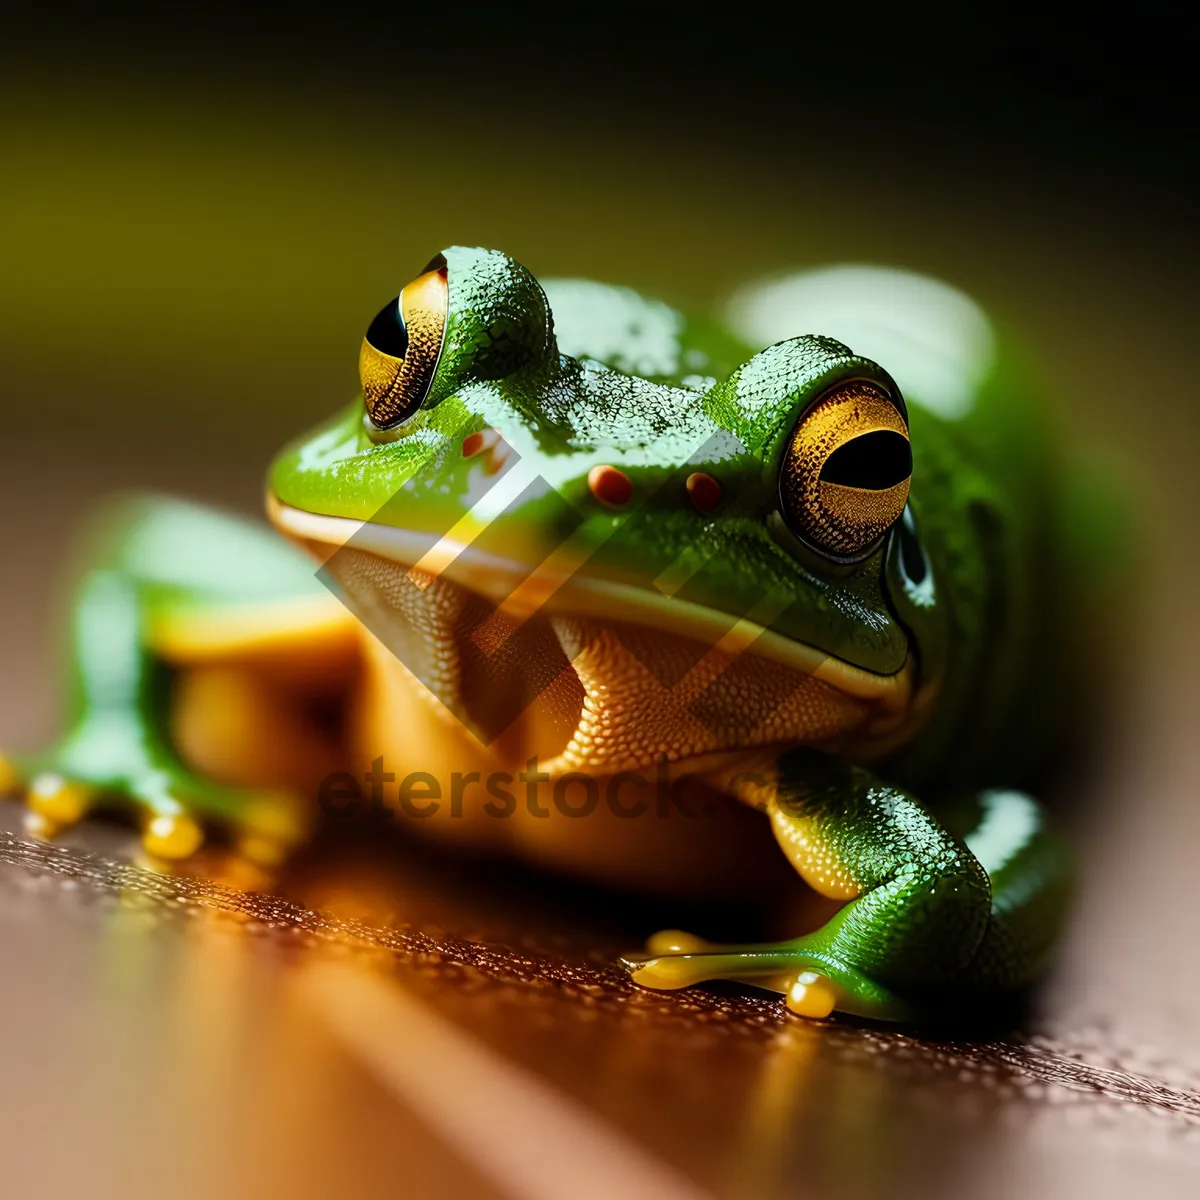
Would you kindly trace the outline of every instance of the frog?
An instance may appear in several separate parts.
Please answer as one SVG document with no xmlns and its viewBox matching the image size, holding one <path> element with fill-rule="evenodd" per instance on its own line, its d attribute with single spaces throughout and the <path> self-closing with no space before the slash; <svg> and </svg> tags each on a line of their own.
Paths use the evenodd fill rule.
<svg viewBox="0 0 1200 1200">
<path fill-rule="evenodd" d="M 453 245 L 436 256 L 370 321 L 359 350 L 360 392 L 329 419 L 282 450 L 266 475 L 267 526 L 168 496 L 126 496 L 94 518 L 69 618 L 69 715 L 64 736 L 44 753 L 3 759 L 0 784 L 24 796 L 30 835 L 52 839 L 97 809 L 136 821 L 149 865 L 179 870 L 214 836 L 250 861 L 274 867 L 309 837 L 317 816 L 368 805 L 421 836 L 613 886 L 706 895 L 727 877 L 750 888 L 763 854 L 824 905 L 815 924 L 776 941 L 714 942 L 680 930 L 661 930 L 621 961 L 634 985 L 666 992 L 722 979 L 776 992 L 796 1015 L 908 1022 L 1019 997 L 1045 972 L 1068 904 L 1071 858 L 1040 803 L 1021 787 L 1053 747 L 1064 679 L 1057 468 L 1033 376 L 974 302 L 938 280 L 878 267 L 827 268 L 745 283 L 718 315 L 694 316 L 631 289 L 579 279 L 539 279 L 501 251 Z"/>
</svg>

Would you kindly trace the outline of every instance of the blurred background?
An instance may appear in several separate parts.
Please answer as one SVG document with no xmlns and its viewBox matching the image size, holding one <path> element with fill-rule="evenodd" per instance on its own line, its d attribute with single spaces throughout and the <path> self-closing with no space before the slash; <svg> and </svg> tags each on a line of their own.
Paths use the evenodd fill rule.
<svg viewBox="0 0 1200 1200">
<path fill-rule="evenodd" d="M 589 984 L 610 998 L 585 1019 L 576 993 L 489 974 L 406 981 L 511 1064 L 556 1087 L 549 1109 L 579 1117 L 557 1140 L 591 1148 L 596 1117 L 622 1141 L 600 1148 L 654 1194 L 777 1195 L 1024 1191 L 1028 1194 L 1195 1194 L 1200 1096 L 1200 971 L 1192 916 L 1200 900 L 1197 717 L 1197 383 L 1191 360 L 1197 316 L 1195 33 L 1182 17 L 1143 9 L 1059 19 L 1047 8 L 917 23 L 906 9 L 882 18 L 841 6 L 767 7 L 360 5 L 316 14 L 207 4 L 157 9 L 16 5 L 0 44 L 0 746 L 30 747 L 54 731 L 53 598 L 70 529 L 101 492 L 150 486 L 257 512 L 270 454 L 354 394 L 358 342 L 371 315 L 445 243 L 501 247 L 540 274 L 579 274 L 632 285 L 689 308 L 711 307 L 750 276 L 826 262 L 872 262 L 935 274 L 978 298 L 1034 363 L 1074 447 L 1102 465 L 1130 501 L 1138 576 L 1097 673 L 1114 715 L 1088 742 L 1076 792 L 1084 890 L 1062 966 L 1027 1032 L 981 1052 L 868 1031 L 797 1029 L 757 1002 L 717 995 L 695 1010 L 639 1009 L 602 972 Z M 439 1104 L 339 1032 L 319 981 L 274 962 L 296 952 L 244 948 L 216 917 L 242 911 L 225 896 L 203 901 L 218 930 L 187 934 L 127 903 L 143 885 L 29 858 L 11 847 L 0 860 L 0 1042 L 16 1091 L 0 1102 L 4 1171 L 29 1171 L 22 1195 L 130 1191 L 130 1166 L 152 1140 L 164 1157 L 142 1173 L 147 1188 L 201 1158 L 231 1193 L 392 1193 L 399 1172 L 419 1194 L 564 1194 L 544 1179 L 498 1174 L 437 1116 Z M 449 910 L 395 866 L 372 877 L 388 915 L 438 936 L 535 941 L 537 951 L 598 972 L 621 921 L 597 924 L 591 900 L 554 895 L 555 918 L 496 917 L 448 866 Z M 352 917 L 381 917 L 327 865 L 320 884 L 295 885 L 298 900 Z M 395 1030 L 407 1013 L 393 991 L 362 996 L 357 1029 Z M 119 861 L 129 847 L 104 829 L 77 843 Z M 231 1149 L 242 1120 L 265 1129 L 258 1150 Z M 48 1148 L 63 1135 L 80 1149 L 46 1166 Z M 260 913 L 248 920 L 300 929 L 298 916 Z M 76 898 L 89 889 L 112 900 L 112 913 Z M 50 1012 L 60 1036 L 29 1037 Z"/>
</svg>

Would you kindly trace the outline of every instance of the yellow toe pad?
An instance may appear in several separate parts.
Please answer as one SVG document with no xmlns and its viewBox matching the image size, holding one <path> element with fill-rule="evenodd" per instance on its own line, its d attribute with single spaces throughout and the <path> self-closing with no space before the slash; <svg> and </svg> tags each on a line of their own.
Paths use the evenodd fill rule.
<svg viewBox="0 0 1200 1200">
<path fill-rule="evenodd" d="M 204 839 L 204 834 L 199 824 L 185 813 L 156 815 L 146 826 L 142 839 L 145 852 L 155 858 L 174 860 L 187 858 L 199 849 Z"/>
<path fill-rule="evenodd" d="M 51 833 L 76 823 L 86 814 L 93 798 L 92 792 L 87 787 L 70 781 L 55 773 L 43 773 L 36 776 L 29 785 L 27 800 L 27 805 L 31 813 L 40 817 Z"/>
<path fill-rule="evenodd" d="M 787 995 L 787 1005 L 790 1011 L 798 1015 L 812 1019 L 821 1019 L 829 1016 L 836 1006 L 837 994 L 834 985 L 824 976 L 814 971 L 807 971 L 800 974 L 792 985 Z"/>
</svg>

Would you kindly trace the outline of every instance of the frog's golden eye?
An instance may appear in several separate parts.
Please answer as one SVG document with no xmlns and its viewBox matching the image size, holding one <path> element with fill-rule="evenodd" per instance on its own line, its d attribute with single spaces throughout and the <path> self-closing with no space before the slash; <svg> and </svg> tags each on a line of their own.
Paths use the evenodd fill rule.
<svg viewBox="0 0 1200 1200">
<path fill-rule="evenodd" d="M 381 310 L 369 327 L 360 349 L 359 369 L 366 409 L 374 425 L 381 429 L 393 426 L 405 420 L 418 410 L 428 394 L 442 350 L 448 310 L 448 285 L 445 261 L 440 255 L 392 301 Z"/>
<path fill-rule="evenodd" d="M 780 494 L 783 515 L 792 533 L 819 550 L 842 560 L 864 556 L 903 512 L 908 495 L 912 462 L 907 426 L 901 411 L 882 388 L 864 381 L 851 381 L 834 387 L 805 413 L 791 434 L 781 467 Z"/>
</svg>

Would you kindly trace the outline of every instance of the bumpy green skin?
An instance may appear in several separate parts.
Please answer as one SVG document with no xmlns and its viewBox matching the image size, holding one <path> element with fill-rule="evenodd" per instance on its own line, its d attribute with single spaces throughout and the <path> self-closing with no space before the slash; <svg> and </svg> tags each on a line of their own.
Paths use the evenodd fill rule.
<svg viewBox="0 0 1200 1200">
<path fill-rule="evenodd" d="M 868 378 L 891 384 L 888 374 L 830 339 L 802 338 L 755 355 L 730 336 L 635 297 L 597 287 L 592 302 L 598 328 L 571 331 L 571 344 L 583 357 L 562 357 L 546 339 L 547 303 L 533 276 L 514 272 L 510 259 L 491 251 L 448 249 L 451 318 L 442 359 L 426 407 L 392 435 L 373 430 L 359 402 L 278 458 L 270 475 L 272 490 L 283 502 L 301 509 L 442 534 L 477 501 L 484 465 L 460 456 L 465 435 L 491 425 L 501 429 L 524 465 L 531 465 L 550 488 L 512 518 L 542 541 L 530 553 L 548 554 L 584 518 L 576 537 L 597 547 L 584 570 L 644 585 L 676 561 L 705 563 L 680 597 L 743 615 L 774 588 L 792 600 L 772 624 L 779 632 L 875 671 L 891 673 L 902 665 L 908 644 L 880 589 L 882 552 L 854 573 L 824 574 L 796 556 L 794 544 L 783 544 L 764 517 L 778 507 L 778 465 L 784 441 L 802 406 L 841 378 Z M 614 513 L 593 502 L 586 487 L 589 469 L 608 462 L 631 478 L 638 504 L 632 512 Z M 683 479 L 694 470 L 719 477 L 728 503 L 719 520 L 707 519 L 679 500 Z M 654 381 L 615 371 L 587 352 L 609 349 L 621 334 L 628 349 L 621 361 L 652 360 Z M 513 373 L 495 380 L 480 377 L 479 363 L 500 359 Z M 487 329 L 500 326 L 504 353 L 479 350 Z M 576 321 L 589 320 L 577 285 L 572 285 Z"/>
<path fill-rule="evenodd" d="M 1055 941 L 1068 891 L 1068 864 L 1061 842 L 1047 829 L 1041 810 L 1029 796 L 1012 790 L 992 790 L 960 798 L 935 814 L 905 789 L 882 782 L 871 773 L 809 750 L 793 750 L 780 757 L 780 783 L 769 807 L 785 821 L 803 828 L 808 839 L 824 847 L 864 889 L 815 933 L 776 945 L 713 953 L 711 977 L 754 979 L 757 974 L 818 970 L 839 989 L 838 1009 L 878 1019 L 911 1020 L 934 1015 L 972 1015 L 1037 980 Z"/>
<path fill-rule="evenodd" d="M 382 522 L 439 536 L 476 502 L 486 481 L 483 464 L 460 454 L 464 436 L 492 425 L 503 430 L 516 456 L 550 486 L 517 515 L 536 556 L 553 550 L 577 523 L 596 548 L 584 570 L 646 587 L 674 562 L 693 567 L 682 599 L 744 615 L 768 592 L 783 597 L 773 629 L 876 674 L 891 674 L 914 655 L 921 681 L 940 681 L 934 711 L 918 735 L 873 773 L 804 749 L 782 754 L 771 809 L 779 821 L 803 824 L 861 885 L 862 893 L 812 936 L 770 947 L 723 948 L 711 974 L 736 977 L 813 968 L 836 982 L 840 1009 L 903 1020 L 965 997 L 988 998 L 1023 987 L 1039 972 L 1061 918 L 1065 857 L 1028 796 L 978 788 L 1016 783 L 1046 728 L 1058 615 L 1052 585 L 1056 497 L 1050 440 L 1030 407 L 1031 389 L 1007 356 L 998 353 L 972 381 L 971 403 L 955 420 L 940 416 L 907 393 L 915 467 L 906 522 L 926 565 L 925 579 L 910 578 L 896 529 L 860 564 L 829 563 L 790 536 L 779 520 L 779 456 L 799 413 L 838 380 L 867 379 L 897 390 L 885 370 L 828 337 L 801 335 L 756 353 L 730 333 L 623 290 L 582 283 L 539 284 L 525 269 L 496 251 L 448 249 L 449 316 L 442 358 L 423 409 L 394 431 L 374 430 L 359 399 L 283 453 L 272 467 L 269 485 L 283 504 L 322 514 Z M 259 552 L 242 550 L 201 579 L 186 547 L 194 511 L 165 507 L 130 524 L 141 538 L 156 527 L 163 549 L 159 558 L 117 543 L 108 576 L 92 576 L 76 620 L 78 678 L 75 732 L 46 764 L 152 807 L 157 794 L 186 795 L 205 814 L 224 811 L 230 802 L 186 777 L 163 740 L 154 665 L 136 644 L 136 630 L 156 604 L 220 603 L 222 594 L 242 587 L 241 565 Z M 587 473 L 601 463 L 615 465 L 632 479 L 636 504 L 618 515 L 589 496 Z M 707 517 L 680 500 L 681 480 L 695 470 L 720 479 L 726 503 Z M 127 625 L 128 654 L 94 654 L 94 614 Z M 119 732 L 106 741 L 80 735 L 98 724 Z M 291 570 L 280 590 L 314 587 Z"/>
</svg>

